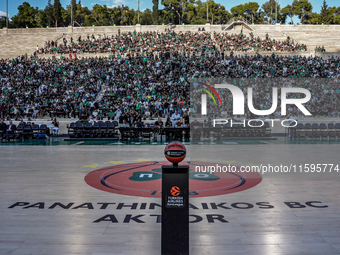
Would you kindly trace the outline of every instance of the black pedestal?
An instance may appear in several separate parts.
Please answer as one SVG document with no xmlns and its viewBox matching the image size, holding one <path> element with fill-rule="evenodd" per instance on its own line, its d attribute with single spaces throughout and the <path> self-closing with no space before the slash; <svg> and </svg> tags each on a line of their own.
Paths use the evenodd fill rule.
<svg viewBox="0 0 340 255">
<path fill-rule="evenodd" d="M 189 166 L 180 166 L 176 167 L 170 166 L 162 166 L 162 234 L 161 249 L 162 255 L 185 255 L 189 254 Z"/>
</svg>

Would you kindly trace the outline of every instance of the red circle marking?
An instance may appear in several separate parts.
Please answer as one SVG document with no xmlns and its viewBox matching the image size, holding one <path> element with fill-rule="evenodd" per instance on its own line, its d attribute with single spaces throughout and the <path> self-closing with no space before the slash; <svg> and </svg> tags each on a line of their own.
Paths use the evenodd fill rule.
<svg viewBox="0 0 340 255">
<path fill-rule="evenodd" d="M 107 192 L 125 195 L 144 197 L 161 197 L 161 169 L 162 165 L 170 165 L 170 163 L 165 161 L 152 161 L 150 162 L 124 164 L 106 167 L 88 173 L 85 177 L 85 182 L 89 185 L 93 187 Z M 238 166 L 236 172 L 216 172 L 212 174 L 205 172 L 195 172 L 195 166 L 211 166 L 216 164 L 204 162 L 194 162 L 182 162 L 178 165 L 189 165 L 190 169 L 189 176 L 189 188 L 190 197 L 202 197 L 222 195 L 238 192 L 254 187 L 261 182 L 262 178 L 260 174 L 256 173 L 242 173 Z M 221 167 L 229 165 L 223 164 L 217 164 Z"/>
</svg>

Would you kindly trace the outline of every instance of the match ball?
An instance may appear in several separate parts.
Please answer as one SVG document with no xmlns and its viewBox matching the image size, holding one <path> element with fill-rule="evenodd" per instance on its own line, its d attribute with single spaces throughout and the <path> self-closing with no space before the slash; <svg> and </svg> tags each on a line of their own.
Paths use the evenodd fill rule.
<svg viewBox="0 0 340 255">
<path fill-rule="evenodd" d="M 182 143 L 174 141 L 170 143 L 165 147 L 164 154 L 167 160 L 173 163 L 178 163 L 184 160 L 184 159 L 186 155 L 186 149 L 184 145 Z"/>
</svg>

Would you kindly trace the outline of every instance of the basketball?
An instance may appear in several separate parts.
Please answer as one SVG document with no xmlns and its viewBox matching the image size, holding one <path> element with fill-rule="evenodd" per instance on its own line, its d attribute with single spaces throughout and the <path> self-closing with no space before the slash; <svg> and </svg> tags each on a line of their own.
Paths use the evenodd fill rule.
<svg viewBox="0 0 340 255">
<path fill-rule="evenodd" d="M 185 159 L 186 153 L 186 149 L 184 145 L 182 143 L 178 142 L 171 142 L 165 147 L 164 154 L 167 160 L 173 163 L 178 163 Z"/>
</svg>

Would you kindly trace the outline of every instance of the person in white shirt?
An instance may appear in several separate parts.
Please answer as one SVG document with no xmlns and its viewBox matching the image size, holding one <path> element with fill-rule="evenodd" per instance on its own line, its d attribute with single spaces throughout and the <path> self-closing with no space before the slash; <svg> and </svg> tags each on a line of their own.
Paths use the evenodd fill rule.
<svg viewBox="0 0 340 255">
<path fill-rule="evenodd" d="M 115 113 L 115 120 L 118 121 L 120 116 L 121 116 L 122 113 L 120 109 L 118 109 Z"/>
<path fill-rule="evenodd" d="M 176 126 L 177 122 L 180 120 L 181 116 L 176 109 L 175 113 L 173 113 L 171 117 L 173 125 Z"/>
<path fill-rule="evenodd" d="M 92 113 L 92 117 L 96 118 L 98 115 L 98 111 L 96 110 L 95 109 Z"/>
<path fill-rule="evenodd" d="M 90 118 L 89 123 L 91 123 L 92 127 L 93 126 L 95 122 L 94 122 L 93 118 L 94 119 L 94 117 L 92 118 Z"/>
</svg>

